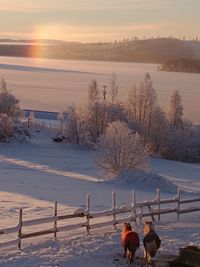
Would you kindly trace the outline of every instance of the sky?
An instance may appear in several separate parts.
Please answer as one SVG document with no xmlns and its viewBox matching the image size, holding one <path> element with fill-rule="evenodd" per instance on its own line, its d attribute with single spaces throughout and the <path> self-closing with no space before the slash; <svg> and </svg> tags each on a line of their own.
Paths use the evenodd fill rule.
<svg viewBox="0 0 200 267">
<path fill-rule="evenodd" d="M 167 37 L 171 35 L 177 37 L 181 37 L 185 36 L 187 39 L 200 37 L 200 15 L 199 17 L 200 4 L 200 0 L 0 0 L 0 38 L 31 39 L 41 38 L 44 39 L 57 39 L 67 41 L 92 42 L 121 40 L 124 38 L 131 38 L 136 36 L 140 38 L 147 37 Z"/>
</svg>

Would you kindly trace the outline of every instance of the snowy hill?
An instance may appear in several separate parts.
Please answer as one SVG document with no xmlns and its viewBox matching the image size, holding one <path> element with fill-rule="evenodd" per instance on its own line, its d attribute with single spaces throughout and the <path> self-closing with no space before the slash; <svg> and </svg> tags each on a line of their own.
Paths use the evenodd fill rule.
<svg viewBox="0 0 200 267">
<path fill-rule="evenodd" d="M 111 182 L 102 181 L 104 177 L 99 175 L 93 163 L 94 151 L 84 150 L 79 147 L 65 143 L 52 143 L 52 133 L 44 129 L 32 129 L 32 139 L 26 143 L 18 143 L 0 144 L 0 196 L 1 202 L 0 211 L 0 228 L 17 225 L 19 208 L 23 208 L 23 214 L 26 219 L 38 218 L 53 215 L 54 201 L 59 202 L 59 213 L 70 213 L 76 209 L 85 207 L 85 195 L 89 193 L 91 197 L 91 209 L 96 210 L 103 210 L 111 207 L 111 192 L 115 190 L 117 198 L 117 205 L 125 205 L 131 202 L 131 190 L 136 190 L 137 201 L 154 199 L 156 185 L 161 185 L 161 197 L 173 197 L 176 184 L 188 191 L 200 195 L 200 165 L 168 161 L 154 157 L 150 162 L 149 173 L 137 174 L 131 183 L 131 176 L 124 182 L 119 181 Z M 73 267 L 77 266 L 98 267 L 105 267 L 116 266 L 112 263 L 116 253 L 121 252 L 120 234 L 121 226 L 115 231 L 110 227 L 93 230 L 90 235 L 86 235 L 84 231 L 67 232 L 59 235 L 56 242 L 51 236 L 40 238 L 33 238 L 23 241 L 23 251 L 18 251 L 14 248 L 7 250 L 0 250 L 0 267 L 15 267 L 64 266 Z M 176 220 L 176 215 L 165 216 L 161 217 L 161 222 L 156 222 L 156 228 L 162 240 L 162 245 L 159 253 L 178 253 L 178 248 L 190 244 L 200 245 L 200 212 L 182 215 L 180 220 Z M 138 224 L 133 226 L 138 231 L 141 241 L 143 237 L 143 226 Z M 143 254 L 142 241 L 139 254 Z"/>
</svg>

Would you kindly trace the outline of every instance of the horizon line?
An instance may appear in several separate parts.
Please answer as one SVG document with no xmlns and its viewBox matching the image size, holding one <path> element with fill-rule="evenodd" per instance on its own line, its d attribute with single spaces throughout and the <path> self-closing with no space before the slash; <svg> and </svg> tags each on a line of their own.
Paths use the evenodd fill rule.
<svg viewBox="0 0 200 267">
<path fill-rule="evenodd" d="M 147 36 L 139 37 L 137 36 L 124 38 L 111 41 L 107 41 L 101 40 L 92 42 L 90 41 L 84 41 L 86 42 L 80 41 L 68 41 L 60 39 L 42 38 L 16 38 L 18 39 L 11 37 L 0 37 L 0 42 L 10 42 L 8 41 L 15 42 L 25 42 L 29 43 L 38 41 L 49 42 L 53 42 L 72 43 L 86 44 L 93 43 L 111 43 L 127 41 L 140 41 L 160 39 L 173 39 L 183 41 L 200 41 L 200 37 L 198 36 L 193 37 L 177 36 L 172 35 L 164 36 L 158 36 L 160 35 L 156 36 L 146 37 Z"/>
</svg>

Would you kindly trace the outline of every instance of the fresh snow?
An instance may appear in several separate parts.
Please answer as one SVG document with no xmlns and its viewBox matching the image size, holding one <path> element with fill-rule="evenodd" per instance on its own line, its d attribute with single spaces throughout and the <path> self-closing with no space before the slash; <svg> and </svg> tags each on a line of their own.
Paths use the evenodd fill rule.
<svg viewBox="0 0 200 267">
<path fill-rule="evenodd" d="M 200 165 L 169 161 L 158 158 L 151 158 L 147 172 L 139 172 L 130 174 L 123 182 L 118 179 L 114 181 L 104 181 L 104 177 L 98 172 L 93 162 L 94 156 L 94 151 L 65 143 L 52 143 L 52 133 L 46 129 L 32 129 L 32 140 L 23 143 L 13 142 L 0 144 L 0 197 L 1 201 L 0 210 L 0 228 L 14 227 L 18 224 L 19 208 L 23 208 L 23 216 L 24 220 L 48 217 L 54 215 L 54 201 L 58 201 L 58 214 L 69 214 L 79 209 L 84 209 L 86 204 L 86 194 L 91 194 L 91 211 L 101 211 L 112 208 L 112 191 L 116 191 L 117 206 L 130 205 L 132 200 L 131 190 L 136 190 L 137 201 L 152 200 L 156 195 L 156 187 L 160 186 L 162 198 L 173 197 L 176 191 L 176 185 L 181 186 L 183 196 L 200 196 Z M 54 241 L 52 235 L 22 240 L 22 250 L 18 251 L 15 247 L 0 250 L 0 267 L 24 267 L 61 266 L 73 267 L 77 266 L 98 267 L 107 267 L 116 266 L 113 260 L 121 250 L 120 236 L 121 230 L 120 224 L 115 231 L 110 225 L 93 231 L 87 236 L 85 229 L 68 231 L 58 234 L 58 238 Z M 189 244 L 200 245 L 200 212 L 180 216 L 180 220 L 176 220 L 176 214 L 166 215 L 161 216 L 161 222 L 156 222 L 156 228 L 162 242 L 160 254 L 178 253 L 178 249 Z M 138 223 L 132 226 L 138 231 L 141 241 L 143 237 L 143 226 Z M 1 242 L 15 239 L 16 235 L 1 235 Z M 46 226 L 32 226 L 32 231 L 37 231 Z M 142 242 L 138 255 L 142 256 L 143 252 Z"/>
</svg>

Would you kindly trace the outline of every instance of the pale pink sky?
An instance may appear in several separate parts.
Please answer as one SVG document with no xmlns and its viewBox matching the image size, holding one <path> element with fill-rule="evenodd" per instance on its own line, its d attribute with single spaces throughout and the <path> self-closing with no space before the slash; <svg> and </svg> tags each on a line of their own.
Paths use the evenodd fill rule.
<svg viewBox="0 0 200 267">
<path fill-rule="evenodd" d="M 130 38 L 136 36 L 140 37 L 165 36 L 173 35 L 177 37 L 195 38 L 200 36 L 200 17 L 198 13 L 200 9 L 200 0 L 55 0 L 0 0 L 0 38 L 38 38 L 59 39 L 67 41 L 79 41 L 83 42 L 98 41 L 113 41 L 116 39 Z"/>
</svg>

